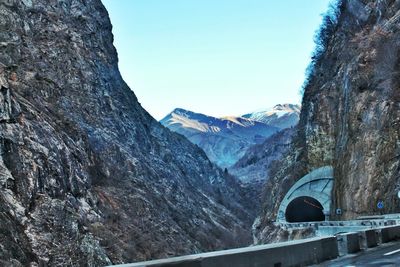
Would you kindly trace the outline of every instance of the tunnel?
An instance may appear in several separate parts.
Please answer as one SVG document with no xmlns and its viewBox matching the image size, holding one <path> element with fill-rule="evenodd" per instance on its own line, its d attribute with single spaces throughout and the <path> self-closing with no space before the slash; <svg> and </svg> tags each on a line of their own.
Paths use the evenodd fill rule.
<svg viewBox="0 0 400 267">
<path fill-rule="evenodd" d="M 298 197 L 292 200 L 289 204 L 286 209 L 285 216 L 287 222 L 302 222 L 321 221 L 325 221 L 325 216 L 323 212 L 323 207 L 319 201 L 311 197 L 305 196 L 301 196 L 303 197 Z"/>
</svg>

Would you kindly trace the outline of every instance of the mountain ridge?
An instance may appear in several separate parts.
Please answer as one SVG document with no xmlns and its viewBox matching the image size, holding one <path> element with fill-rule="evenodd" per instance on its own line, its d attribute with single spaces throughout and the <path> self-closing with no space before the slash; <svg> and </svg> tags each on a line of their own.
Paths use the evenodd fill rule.
<svg viewBox="0 0 400 267">
<path fill-rule="evenodd" d="M 300 116 L 300 112 L 301 106 L 296 104 L 278 104 L 271 108 L 263 110 L 256 111 L 242 115 L 242 117 L 251 119 L 253 120 L 262 122 L 269 125 L 278 127 L 282 129 L 289 128 L 294 126 L 298 123 Z"/>
<path fill-rule="evenodd" d="M 241 116 L 231 116 L 215 117 L 192 111 L 181 108 L 176 108 L 162 119 L 160 123 L 171 130 L 183 135 L 193 143 L 202 148 L 210 159 L 222 168 L 226 168 L 230 167 L 234 164 L 245 154 L 247 149 L 253 145 L 260 144 L 273 134 L 288 127 L 292 127 L 296 125 L 298 121 L 299 106 L 291 104 L 274 105 L 274 108 L 265 110 L 261 112 L 251 113 L 246 114 L 249 118 Z M 252 115 L 257 116 L 264 121 L 250 118 Z M 267 124 L 266 121 L 275 125 L 273 126 Z"/>
<path fill-rule="evenodd" d="M 234 116 L 227 116 L 218 118 L 195 112 L 179 108 L 175 109 L 160 121 L 164 126 L 175 132 L 182 134 L 192 142 L 202 148 L 211 160 L 221 167 L 226 168 L 234 164 L 245 152 L 251 145 L 261 143 L 268 137 L 281 129 L 274 126 L 270 126 L 265 123 L 246 118 Z"/>
<path fill-rule="evenodd" d="M 287 128 L 280 131 L 267 138 L 263 143 L 256 144 L 248 148 L 244 155 L 232 166 L 228 169 L 230 173 L 239 178 L 244 183 L 257 183 L 262 185 L 269 179 L 269 170 L 274 167 L 284 154 L 286 154 L 292 141 L 292 138 L 295 132 L 295 126 L 290 128 Z"/>
</svg>

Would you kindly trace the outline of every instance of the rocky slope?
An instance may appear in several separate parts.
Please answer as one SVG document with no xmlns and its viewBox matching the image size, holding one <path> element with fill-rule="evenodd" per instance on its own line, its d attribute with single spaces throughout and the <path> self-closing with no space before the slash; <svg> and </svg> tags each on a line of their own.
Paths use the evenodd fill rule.
<svg viewBox="0 0 400 267">
<path fill-rule="evenodd" d="M 286 153 L 289 146 L 290 146 L 295 129 L 293 128 L 287 128 L 277 133 L 266 139 L 263 143 L 254 145 L 247 150 L 243 157 L 238 160 L 233 166 L 228 169 L 230 173 L 239 178 L 242 182 L 247 183 L 251 182 L 252 183 L 256 182 L 259 184 L 263 184 L 268 178 L 268 170 Z"/>
<path fill-rule="evenodd" d="M 123 81 L 117 67 L 117 54 L 114 47 L 108 15 L 100 0 L 0 0 L 0 241 L 0 265 L 30 265 L 65 266 L 80 265 L 97 266 L 225 248 L 245 244 L 249 238 L 247 230 L 252 216 L 251 203 L 247 203 L 240 194 L 240 188 L 235 180 L 212 164 L 201 150 L 181 136 L 171 132 L 160 125 L 140 106 L 134 94 Z"/>
<path fill-rule="evenodd" d="M 248 149 L 242 158 L 238 160 L 235 164 L 228 169 L 228 172 L 241 180 L 243 191 L 246 197 L 256 200 L 253 208 L 259 213 L 261 207 L 262 197 L 265 193 L 263 192 L 264 186 L 269 177 L 269 173 L 271 169 L 279 168 L 279 161 L 288 150 L 291 144 L 293 135 L 296 130 L 293 128 L 288 128 L 278 132 L 266 139 L 263 143 L 254 145 Z"/>
<path fill-rule="evenodd" d="M 279 104 L 270 109 L 258 111 L 246 114 L 242 116 L 242 117 L 257 121 L 262 122 L 268 125 L 274 126 L 283 129 L 293 127 L 297 125 L 299 121 L 300 113 L 300 106 L 295 104 Z"/>
<path fill-rule="evenodd" d="M 256 236 L 260 242 L 276 240 L 283 236 L 272 225 L 280 202 L 290 187 L 298 179 L 313 169 L 326 165 L 332 165 L 334 169 L 334 183 L 331 215 L 335 219 L 347 219 L 370 214 L 399 212 L 400 203 L 396 196 L 400 186 L 400 22 L 400 0 L 383 0 L 345 0 L 324 19 L 324 24 L 319 34 L 318 47 L 305 89 L 299 126 L 290 151 L 280 163 L 281 168 L 274 170 L 270 173 L 271 178 L 265 189 L 268 193 L 264 196 L 263 212 L 255 227 Z M 376 204 L 381 199 L 385 204 L 384 210 L 378 210 Z M 343 216 L 335 215 L 335 208 L 342 208 Z"/>
<path fill-rule="evenodd" d="M 261 143 L 267 138 L 279 130 L 279 128 L 268 125 L 264 123 L 241 117 L 228 117 L 218 118 L 182 109 L 176 109 L 160 121 L 164 125 L 173 131 L 181 134 L 188 138 L 189 140 L 203 149 L 211 160 L 221 167 L 225 168 L 232 165 L 241 158 L 249 147 L 255 144 Z"/>
</svg>

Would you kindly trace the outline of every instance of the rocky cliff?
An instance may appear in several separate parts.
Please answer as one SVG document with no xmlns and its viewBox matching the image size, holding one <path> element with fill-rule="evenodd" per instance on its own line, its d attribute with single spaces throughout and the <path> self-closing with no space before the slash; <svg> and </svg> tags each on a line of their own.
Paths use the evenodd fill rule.
<svg viewBox="0 0 400 267">
<path fill-rule="evenodd" d="M 279 204 L 287 191 L 301 177 L 316 168 L 327 165 L 332 165 L 334 169 L 334 184 L 331 215 L 333 219 L 349 219 L 362 215 L 398 212 L 400 203 L 396 196 L 400 186 L 400 34 L 400 0 L 363 0 L 345 0 L 338 3 L 325 18 L 317 40 L 318 45 L 305 87 L 299 126 L 289 153 L 280 161 L 280 168 L 272 172 L 270 181 L 267 185 L 263 205 L 263 211 L 256 227 L 256 235 L 260 242 L 276 240 L 283 236 L 272 226 Z M 377 201 L 385 201 L 384 209 L 378 210 Z M 334 211 L 339 207 L 343 213 L 340 217 Z"/>
<path fill-rule="evenodd" d="M 176 255 L 243 245 L 249 240 L 248 230 L 252 215 L 251 204 L 247 207 L 236 181 L 211 163 L 203 152 L 184 138 L 167 130 L 152 118 L 139 104 L 134 94 L 123 81 L 117 67 L 117 54 L 114 47 L 108 15 L 100 0 L 0 0 L 0 241 L 0 265 L 34 265 L 61 266 L 82 265 L 97 266 Z"/>
<path fill-rule="evenodd" d="M 242 158 L 241 158 L 232 166 L 228 170 L 228 172 L 241 180 L 244 193 L 247 198 L 255 200 L 254 209 L 258 212 L 260 211 L 261 201 L 263 194 L 264 185 L 268 181 L 270 172 L 275 169 L 280 168 L 280 160 L 291 146 L 292 138 L 296 128 L 287 128 L 267 138 L 263 143 L 254 145 L 247 150 Z"/>
</svg>

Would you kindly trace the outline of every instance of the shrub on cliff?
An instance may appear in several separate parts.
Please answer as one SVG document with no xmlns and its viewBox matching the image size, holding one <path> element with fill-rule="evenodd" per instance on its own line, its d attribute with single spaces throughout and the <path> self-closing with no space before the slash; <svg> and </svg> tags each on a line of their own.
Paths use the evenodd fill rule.
<svg viewBox="0 0 400 267">
<path fill-rule="evenodd" d="M 315 48 L 311 56 L 311 61 L 306 70 L 304 83 L 302 87 L 302 93 L 304 93 L 304 90 L 308 87 L 312 80 L 315 76 L 315 72 L 316 66 L 326 51 L 329 45 L 330 40 L 334 35 L 338 26 L 338 22 L 343 10 L 344 10 L 345 0 L 333 0 L 329 5 L 327 12 L 323 15 L 323 19 L 321 24 L 319 28 L 316 32 L 314 38 Z"/>
</svg>

